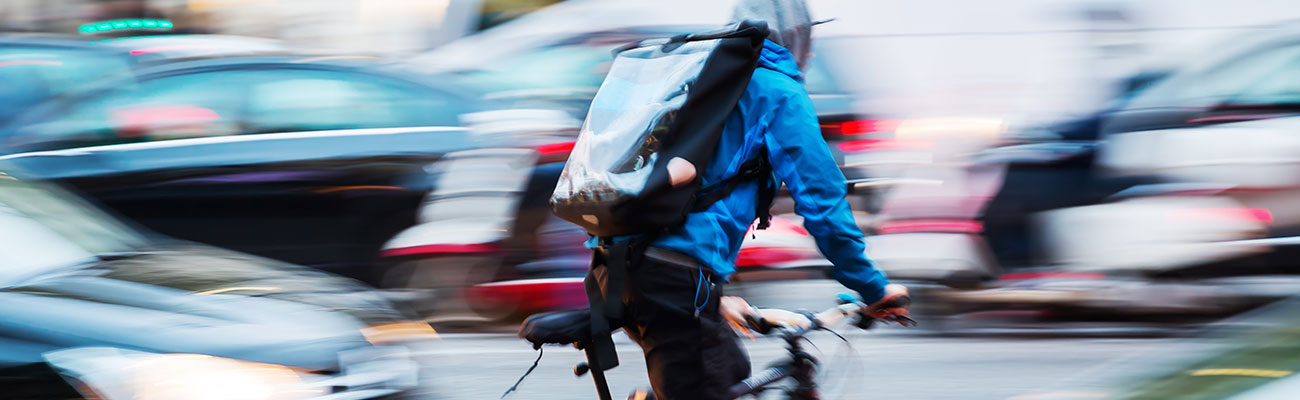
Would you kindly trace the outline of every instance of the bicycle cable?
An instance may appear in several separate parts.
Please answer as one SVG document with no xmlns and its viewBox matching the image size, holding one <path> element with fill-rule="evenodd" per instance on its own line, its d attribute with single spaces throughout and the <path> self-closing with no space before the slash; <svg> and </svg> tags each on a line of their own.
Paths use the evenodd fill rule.
<svg viewBox="0 0 1300 400">
<path fill-rule="evenodd" d="M 502 400 L 511 393 L 517 390 L 518 387 L 526 377 L 538 367 L 540 360 L 544 354 L 544 350 L 540 347 L 538 348 L 539 354 L 537 358 L 529 369 L 509 388 L 507 390 L 501 397 Z"/>
<path fill-rule="evenodd" d="M 852 348 L 852 346 L 850 342 L 844 337 L 837 332 L 828 328 L 821 328 L 824 330 L 834 335 L 841 340 L 847 345 L 851 348 Z"/>
</svg>

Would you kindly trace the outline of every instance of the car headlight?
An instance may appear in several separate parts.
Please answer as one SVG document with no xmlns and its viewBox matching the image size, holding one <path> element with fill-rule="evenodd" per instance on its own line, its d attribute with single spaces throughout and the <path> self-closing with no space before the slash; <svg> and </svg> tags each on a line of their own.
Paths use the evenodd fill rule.
<svg viewBox="0 0 1300 400">
<path fill-rule="evenodd" d="M 324 394 L 323 389 L 307 387 L 296 372 L 283 366 L 248 362 L 195 354 L 167 354 L 153 356 L 139 361 L 131 366 L 133 374 L 131 385 L 134 389 L 136 398 L 142 400 L 180 399 L 225 400 L 274 400 L 303 399 Z"/>
<path fill-rule="evenodd" d="M 279 400 L 304 399 L 326 394 L 323 388 L 309 386 L 302 380 L 303 374 L 284 366 L 250 362 L 197 354 L 158 354 L 102 347 L 90 347 L 62 350 L 44 354 L 47 361 L 64 375 L 70 377 L 80 388 L 93 390 L 96 396 L 108 400 L 140 399 L 145 400 L 180 399 L 213 400 Z"/>
<path fill-rule="evenodd" d="M 366 340 L 376 346 L 409 342 L 439 340 L 438 333 L 426 322 L 394 322 L 384 324 L 374 325 L 364 328 L 361 331 Z"/>
</svg>

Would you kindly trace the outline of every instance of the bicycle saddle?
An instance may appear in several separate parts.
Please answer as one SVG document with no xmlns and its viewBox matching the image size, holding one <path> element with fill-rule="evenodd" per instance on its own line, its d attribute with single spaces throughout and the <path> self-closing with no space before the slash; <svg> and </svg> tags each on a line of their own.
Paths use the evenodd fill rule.
<svg viewBox="0 0 1300 400">
<path fill-rule="evenodd" d="M 581 349 L 586 348 L 591 342 L 591 313 L 590 309 L 550 312 L 532 315 L 525 320 L 519 331 L 519 336 L 533 344 L 533 348 L 539 348 L 543 345 L 550 344 L 556 344 L 563 345 L 572 344 Z"/>
</svg>

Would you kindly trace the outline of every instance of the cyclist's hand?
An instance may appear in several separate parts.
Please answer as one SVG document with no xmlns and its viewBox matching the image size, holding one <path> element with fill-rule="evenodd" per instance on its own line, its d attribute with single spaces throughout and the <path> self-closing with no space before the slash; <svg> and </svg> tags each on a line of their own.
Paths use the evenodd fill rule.
<svg viewBox="0 0 1300 400">
<path fill-rule="evenodd" d="M 901 297 L 909 297 L 908 289 L 905 286 L 897 284 L 890 284 L 885 287 L 885 295 L 878 301 L 870 305 L 866 311 L 867 315 L 876 319 L 889 320 L 896 316 L 911 317 L 908 308 L 909 304 L 898 304 Z"/>
<path fill-rule="evenodd" d="M 726 321 L 737 331 L 752 339 L 756 336 L 748 329 L 745 316 L 755 315 L 754 308 L 746 302 L 743 298 L 736 296 L 722 296 L 719 306 L 719 311 Z"/>
</svg>

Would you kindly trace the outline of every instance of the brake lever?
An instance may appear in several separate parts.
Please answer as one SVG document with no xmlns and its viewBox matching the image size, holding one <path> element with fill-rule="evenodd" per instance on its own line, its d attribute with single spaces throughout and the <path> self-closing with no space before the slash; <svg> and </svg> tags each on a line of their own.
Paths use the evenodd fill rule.
<svg viewBox="0 0 1300 400">
<path fill-rule="evenodd" d="M 877 319 L 863 314 L 855 325 L 857 327 L 864 330 L 871 329 L 875 322 L 879 320 L 896 323 L 904 327 L 915 327 L 918 325 L 917 321 L 906 316 L 893 316 Z"/>
<path fill-rule="evenodd" d="M 908 327 L 915 327 L 919 324 L 914 320 L 907 316 L 896 315 L 883 318 L 887 321 L 897 323 L 901 326 Z M 882 305 L 878 308 L 887 308 L 906 307 L 910 305 L 911 301 L 910 296 L 904 296 L 894 300 L 889 304 Z M 855 326 L 862 329 L 870 329 L 876 320 L 876 319 L 863 314 L 859 319 Z M 839 304 L 860 303 L 855 295 L 847 293 L 837 293 L 837 299 Z"/>
<path fill-rule="evenodd" d="M 907 316 L 894 316 L 890 318 L 893 322 L 895 322 L 902 326 L 907 327 L 915 327 L 919 324 L 914 320 Z"/>
<path fill-rule="evenodd" d="M 744 315 L 745 321 L 749 328 L 760 334 L 768 334 L 774 327 L 774 325 L 755 312 Z"/>
</svg>

